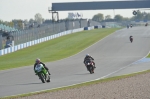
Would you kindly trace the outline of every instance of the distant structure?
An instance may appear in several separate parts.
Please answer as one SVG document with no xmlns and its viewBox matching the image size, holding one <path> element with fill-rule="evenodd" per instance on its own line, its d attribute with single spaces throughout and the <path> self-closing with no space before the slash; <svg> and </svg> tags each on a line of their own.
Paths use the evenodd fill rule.
<svg viewBox="0 0 150 99">
<path fill-rule="evenodd" d="M 102 10 L 113 9 L 134 9 L 139 8 L 137 9 L 142 8 L 150 8 L 150 0 L 127 0 L 125 1 L 99 1 L 99 2 L 97 1 L 93 2 L 95 1 L 91 2 L 72 2 L 56 3 L 52 3 L 52 7 L 50 9 L 49 7 L 49 12 L 53 13 L 52 14 L 52 19 L 54 19 L 54 14 L 58 15 L 57 16 L 57 20 L 59 20 L 59 16 L 58 11 L 66 11 L 81 10 L 99 10 L 100 8 L 100 10 L 104 9 Z M 72 17 L 71 17 L 71 13 L 69 17 L 70 18 L 74 18 Z"/>
<path fill-rule="evenodd" d="M 69 12 L 68 15 L 68 19 L 79 19 L 83 18 L 83 14 L 81 13 L 75 12 L 77 13 Z"/>
</svg>

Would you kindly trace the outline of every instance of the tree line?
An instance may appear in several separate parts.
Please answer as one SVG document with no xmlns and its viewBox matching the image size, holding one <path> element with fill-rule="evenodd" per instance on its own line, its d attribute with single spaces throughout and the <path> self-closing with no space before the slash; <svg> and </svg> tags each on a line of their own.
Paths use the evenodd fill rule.
<svg viewBox="0 0 150 99">
<path fill-rule="evenodd" d="M 36 25 L 37 27 L 44 23 L 45 24 L 49 24 L 54 22 L 56 20 L 49 19 L 45 19 L 41 17 L 43 16 L 39 13 L 37 13 L 36 15 L 35 13 L 34 19 L 32 18 L 28 20 L 26 18 L 25 20 L 19 19 L 14 19 L 11 21 L 4 21 L 0 19 L 0 24 L 3 24 L 7 26 L 14 27 L 14 28 L 22 30 L 22 29 L 27 28 L 32 28 L 34 24 L 34 28 Z M 77 19 L 70 19 L 67 18 L 63 19 L 59 19 L 59 22 L 66 21 L 70 21 L 79 20 Z"/>
<path fill-rule="evenodd" d="M 93 16 L 92 19 L 92 20 L 100 22 L 106 21 L 104 22 L 117 21 L 146 21 L 150 20 L 150 13 L 149 13 L 138 11 L 136 16 L 135 14 L 134 16 L 130 18 L 124 17 L 122 15 L 118 14 L 114 16 L 114 18 L 111 17 L 111 15 L 107 15 L 105 16 L 101 13 L 99 13 Z"/>
<path fill-rule="evenodd" d="M 30 20 L 24 19 L 26 20 L 18 19 L 14 19 L 11 21 L 6 21 L 0 20 L 0 24 L 2 24 L 12 27 L 19 29 L 23 29 L 23 27 L 25 27 L 30 26 L 34 24 L 38 25 L 42 24 L 45 20 L 43 19 L 41 14 L 40 13 L 36 13 L 38 14 L 35 14 L 34 19 L 32 17 Z"/>
</svg>

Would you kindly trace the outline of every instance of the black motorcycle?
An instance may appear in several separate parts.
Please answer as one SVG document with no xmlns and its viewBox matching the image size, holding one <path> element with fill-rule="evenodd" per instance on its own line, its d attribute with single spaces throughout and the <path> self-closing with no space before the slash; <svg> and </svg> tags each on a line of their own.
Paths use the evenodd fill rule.
<svg viewBox="0 0 150 99">
<path fill-rule="evenodd" d="M 92 74 L 94 73 L 94 65 L 92 61 L 88 60 L 87 59 L 86 64 L 87 68 L 91 75 Z"/>
<path fill-rule="evenodd" d="M 133 42 L 133 36 L 129 36 L 131 37 L 129 38 L 131 43 Z"/>
<path fill-rule="evenodd" d="M 148 26 L 148 23 L 146 23 L 145 26 Z"/>
<path fill-rule="evenodd" d="M 130 27 L 131 28 L 134 26 L 131 24 Z"/>
</svg>

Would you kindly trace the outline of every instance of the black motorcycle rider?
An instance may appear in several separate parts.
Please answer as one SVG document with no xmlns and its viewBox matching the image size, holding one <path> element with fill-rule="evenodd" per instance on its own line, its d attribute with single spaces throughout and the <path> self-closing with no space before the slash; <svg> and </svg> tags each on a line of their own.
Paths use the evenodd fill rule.
<svg viewBox="0 0 150 99">
<path fill-rule="evenodd" d="M 129 37 L 131 44 L 133 41 L 133 36 L 131 36 Z"/>
<path fill-rule="evenodd" d="M 51 75 L 48 68 L 46 66 L 43 62 L 42 63 L 38 57 L 35 61 L 34 67 L 34 71 L 37 64 L 42 64 L 47 71 L 48 71 L 49 75 Z"/>
<path fill-rule="evenodd" d="M 127 28 L 129 28 L 129 25 L 127 25 Z"/>
<path fill-rule="evenodd" d="M 148 23 L 146 23 L 145 26 L 148 26 Z"/>
<path fill-rule="evenodd" d="M 130 25 L 131 29 L 133 26 L 131 23 Z"/>
<path fill-rule="evenodd" d="M 87 53 L 85 59 L 84 57 L 84 62 L 83 62 L 87 68 L 87 63 L 86 62 L 87 60 L 91 60 L 93 63 L 94 64 L 94 68 L 96 68 L 95 65 L 94 58 L 88 54 Z"/>
</svg>

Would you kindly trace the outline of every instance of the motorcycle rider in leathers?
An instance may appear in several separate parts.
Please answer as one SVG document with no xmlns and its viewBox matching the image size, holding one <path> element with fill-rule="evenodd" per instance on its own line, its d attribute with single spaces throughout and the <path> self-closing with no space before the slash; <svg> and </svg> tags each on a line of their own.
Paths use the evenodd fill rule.
<svg viewBox="0 0 150 99">
<path fill-rule="evenodd" d="M 131 44 L 133 41 L 133 36 L 131 36 L 129 37 Z"/>
<path fill-rule="evenodd" d="M 94 68 L 96 68 L 95 65 L 94 58 L 88 54 L 87 53 L 85 59 L 84 57 L 84 62 L 83 62 L 87 68 L 87 63 L 86 62 L 87 60 L 91 60 L 93 63 L 94 64 Z"/>
<path fill-rule="evenodd" d="M 34 71 L 37 64 L 42 64 L 46 70 L 47 70 L 49 75 L 51 75 L 49 71 L 48 67 L 46 67 L 46 66 L 43 62 L 42 63 L 38 57 L 35 61 L 34 67 Z"/>
</svg>

